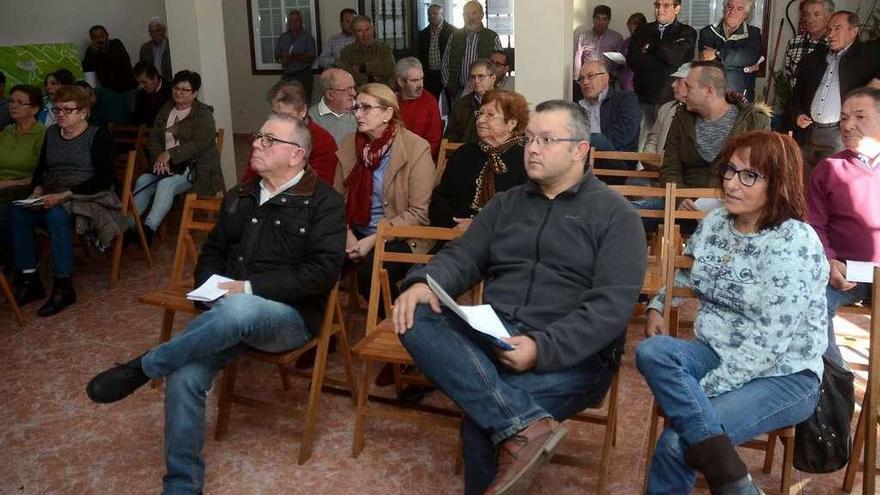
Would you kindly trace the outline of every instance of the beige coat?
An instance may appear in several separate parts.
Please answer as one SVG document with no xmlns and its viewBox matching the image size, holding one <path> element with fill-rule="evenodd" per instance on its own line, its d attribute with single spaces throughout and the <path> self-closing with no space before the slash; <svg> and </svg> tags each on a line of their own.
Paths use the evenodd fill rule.
<svg viewBox="0 0 880 495">
<path fill-rule="evenodd" d="M 415 226 L 429 226 L 428 209 L 434 183 L 434 165 L 429 144 L 422 138 L 401 126 L 399 126 L 390 150 L 391 156 L 384 176 L 382 194 L 385 217 L 392 225 Z M 355 141 L 355 132 L 345 137 L 337 153 L 342 173 L 346 179 L 353 169 L 356 162 Z M 408 244 L 414 253 L 425 253 L 434 243 L 420 239 L 409 239 Z M 346 192 L 344 187 L 338 179 L 334 186 L 346 198 Z"/>
</svg>

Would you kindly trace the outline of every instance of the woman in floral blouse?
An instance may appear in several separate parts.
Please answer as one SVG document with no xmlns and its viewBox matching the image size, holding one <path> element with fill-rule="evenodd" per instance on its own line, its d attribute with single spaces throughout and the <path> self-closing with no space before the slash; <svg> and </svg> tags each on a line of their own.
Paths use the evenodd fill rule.
<svg viewBox="0 0 880 495">
<path fill-rule="evenodd" d="M 662 315 L 665 290 L 652 301 L 647 316 L 646 332 L 649 337 L 637 349 L 636 362 L 671 425 L 662 434 L 650 466 L 648 493 L 691 493 L 697 470 L 704 475 L 713 494 L 761 494 L 733 447 L 768 431 L 800 423 L 814 413 L 823 369 L 822 354 L 826 347 L 825 290 L 829 269 L 819 238 L 804 220 L 806 206 L 802 184 L 802 160 L 798 147 L 790 137 L 767 131 L 755 131 L 738 136 L 723 149 L 719 179 L 723 189 L 724 208 L 717 208 L 703 220 L 684 251 L 695 259 L 692 270 L 677 273 L 675 285 L 692 287 L 701 304 L 694 323 L 695 339 L 688 341 L 661 335 L 665 330 Z"/>
</svg>

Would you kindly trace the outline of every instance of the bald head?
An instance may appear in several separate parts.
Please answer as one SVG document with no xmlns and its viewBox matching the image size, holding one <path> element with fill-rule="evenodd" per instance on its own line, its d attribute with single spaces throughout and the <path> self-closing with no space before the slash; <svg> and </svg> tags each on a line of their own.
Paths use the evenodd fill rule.
<svg viewBox="0 0 880 495">
<path fill-rule="evenodd" d="M 337 68 L 330 68 L 321 73 L 320 80 L 324 103 L 335 113 L 340 114 L 349 111 L 354 103 L 354 97 L 356 96 L 355 83 L 350 73 L 344 70 Z"/>
</svg>

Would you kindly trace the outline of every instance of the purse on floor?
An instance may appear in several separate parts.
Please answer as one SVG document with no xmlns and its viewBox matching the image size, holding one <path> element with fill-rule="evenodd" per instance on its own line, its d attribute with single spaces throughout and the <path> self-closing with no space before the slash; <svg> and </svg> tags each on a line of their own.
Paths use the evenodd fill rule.
<svg viewBox="0 0 880 495">
<path fill-rule="evenodd" d="M 841 469 L 849 462 L 852 451 L 851 424 L 854 411 L 854 376 L 852 372 L 823 357 L 824 369 L 817 407 L 813 414 L 805 421 L 796 426 L 794 455 L 793 464 L 797 470 L 812 473 L 829 473 Z"/>
</svg>

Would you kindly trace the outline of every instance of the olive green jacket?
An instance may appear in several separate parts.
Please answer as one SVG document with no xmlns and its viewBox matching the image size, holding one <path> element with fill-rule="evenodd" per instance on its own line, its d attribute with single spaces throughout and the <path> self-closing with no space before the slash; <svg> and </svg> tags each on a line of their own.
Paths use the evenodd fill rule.
<svg viewBox="0 0 880 495">
<path fill-rule="evenodd" d="M 391 47 L 382 41 L 374 40 L 369 46 L 365 47 L 356 42 L 349 45 L 342 50 L 336 66 L 351 73 L 358 87 L 370 82 L 379 82 L 393 87 L 393 73 L 395 61 Z M 361 72 L 361 65 L 365 67 L 365 72 Z"/>
</svg>

